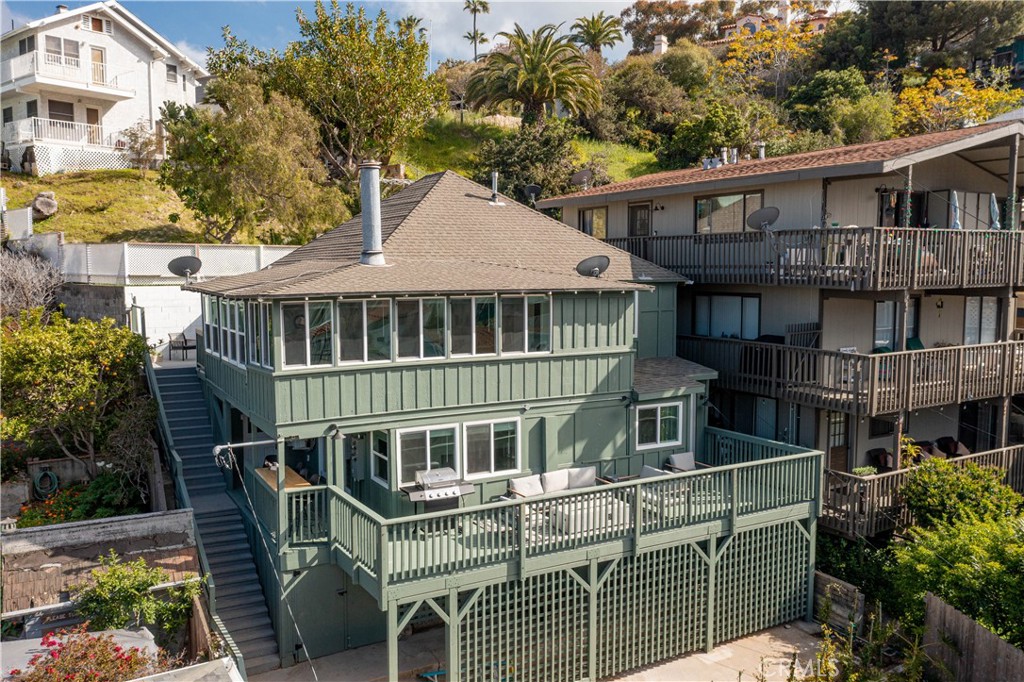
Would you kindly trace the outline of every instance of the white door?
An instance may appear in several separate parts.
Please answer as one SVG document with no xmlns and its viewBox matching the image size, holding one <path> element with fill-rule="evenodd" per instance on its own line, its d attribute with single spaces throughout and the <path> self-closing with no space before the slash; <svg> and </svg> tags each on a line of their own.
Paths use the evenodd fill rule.
<svg viewBox="0 0 1024 682">
<path fill-rule="evenodd" d="M 776 423 L 777 405 L 775 400 L 770 398 L 757 397 L 755 407 L 755 417 L 754 434 L 756 437 L 774 440 L 776 439 Z"/>
</svg>

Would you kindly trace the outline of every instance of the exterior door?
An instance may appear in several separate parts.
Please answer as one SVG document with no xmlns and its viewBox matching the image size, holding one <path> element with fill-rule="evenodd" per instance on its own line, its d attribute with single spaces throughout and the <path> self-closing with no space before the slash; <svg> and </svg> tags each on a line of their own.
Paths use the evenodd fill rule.
<svg viewBox="0 0 1024 682">
<path fill-rule="evenodd" d="M 633 237 L 644 237 L 651 236 L 651 220 L 652 204 L 637 204 L 628 206 L 628 236 Z"/>
<path fill-rule="evenodd" d="M 849 416 L 843 413 L 829 411 L 827 415 L 827 452 L 828 458 L 827 467 L 831 469 L 844 472 L 849 470 Z"/>
<path fill-rule="evenodd" d="M 106 75 L 105 52 L 102 48 L 91 47 L 91 78 L 93 83 L 104 85 L 107 83 Z"/>
<path fill-rule="evenodd" d="M 98 145 L 102 143 L 102 130 L 100 126 L 100 113 L 98 109 L 92 108 L 86 108 L 86 121 L 88 125 L 88 143 Z"/>
<path fill-rule="evenodd" d="M 762 397 L 756 398 L 754 436 L 771 440 L 776 440 L 776 425 L 777 405 L 774 399 Z"/>
</svg>

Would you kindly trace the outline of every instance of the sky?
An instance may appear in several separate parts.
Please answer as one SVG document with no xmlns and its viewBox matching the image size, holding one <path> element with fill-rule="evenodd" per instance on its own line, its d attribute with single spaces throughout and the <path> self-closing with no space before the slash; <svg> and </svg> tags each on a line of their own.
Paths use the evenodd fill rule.
<svg viewBox="0 0 1024 682">
<path fill-rule="evenodd" d="M 205 47 L 222 45 L 221 28 L 228 24 L 235 35 L 263 49 L 280 48 L 299 37 L 295 16 L 297 6 L 311 15 L 313 3 L 293 0 L 231 1 L 213 1 L 119 0 L 122 5 L 201 64 L 205 64 Z M 463 10 L 463 0 L 398 0 L 391 2 L 356 2 L 374 15 L 383 8 L 392 19 L 412 14 L 424 19 L 424 24 L 430 29 L 432 66 L 447 58 L 472 59 L 472 45 L 461 36 L 472 29 L 472 17 Z M 548 0 L 544 2 L 526 2 L 514 0 L 490 0 L 491 13 L 478 16 L 478 29 L 490 37 L 501 31 L 510 31 L 516 22 L 529 30 L 544 24 L 566 22 L 565 31 L 576 18 L 603 11 L 616 16 L 632 2 L 607 0 L 581 2 L 570 0 Z M 6 32 L 27 22 L 53 14 L 61 0 L 14 1 L 0 0 L 0 27 Z M 603 52 L 610 61 L 623 59 L 632 45 L 627 35 L 626 42 Z M 72 9 L 92 3 L 62 0 Z"/>
</svg>

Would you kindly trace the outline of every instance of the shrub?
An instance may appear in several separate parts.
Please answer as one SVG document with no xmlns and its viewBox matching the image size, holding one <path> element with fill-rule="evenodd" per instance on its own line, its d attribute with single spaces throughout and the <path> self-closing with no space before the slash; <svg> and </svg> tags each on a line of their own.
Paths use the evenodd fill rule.
<svg viewBox="0 0 1024 682">
<path fill-rule="evenodd" d="M 78 485 L 61 489 L 44 501 L 22 506 L 17 522 L 17 528 L 25 528 L 64 523 L 72 521 L 76 509 L 77 499 L 82 493 L 84 486 Z"/>
<path fill-rule="evenodd" d="M 200 594 L 203 581 L 195 578 L 187 580 L 183 586 L 168 588 L 162 597 L 153 593 L 150 589 L 169 580 L 167 572 L 160 568 L 148 566 L 144 559 L 124 562 L 112 549 L 109 555 L 100 557 L 101 568 L 92 570 L 93 584 L 72 586 L 78 612 L 98 629 L 117 629 L 148 623 L 157 625 L 165 636 L 173 636 L 185 623 L 191 612 L 192 600 Z"/>
<path fill-rule="evenodd" d="M 929 459 L 911 471 L 902 491 L 905 500 L 917 523 L 924 527 L 931 527 L 940 522 L 949 522 L 970 517 L 985 519 L 1005 518 L 1020 513 L 1024 507 L 1024 498 L 1002 483 L 1003 471 L 995 468 L 984 468 L 970 461 L 959 467 L 947 460 Z"/>
<path fill-rule="evenodd" d="M 17 524 L 19 528 L 33 527 L 138 513 L 143 512 L 143 501 L 137 489 L 125 484 L 124 480 L 119 474 L 105 470 L 87 485 L 74 485 L 61 489 L 44 501 L 23 506 Z"/>
<path fill-rule="evenodd" d="M 61 630 L 56 633 L 49 633 L 42 640 L 42 645 L 47 651 L 31 657 L 27 670 L 13 669 L 6 672 L 17 682 L 119 682 L 131 680 L 169 670 L 175 663 L 162 652 L 154 655 L 137 647 L 125 648 L 117 644 L 110 634 L 89 634 L 84 624 L 72 630 Z"/>
</svg>

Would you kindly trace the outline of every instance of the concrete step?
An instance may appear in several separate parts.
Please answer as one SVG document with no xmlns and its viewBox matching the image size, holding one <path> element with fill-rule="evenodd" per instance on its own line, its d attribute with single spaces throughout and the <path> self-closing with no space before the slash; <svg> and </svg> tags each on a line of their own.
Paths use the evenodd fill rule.
<svg viewBox="0 0 1024 682">
<path fill-rule="evenodd" d="M 278 650 L 276 639 L 272 637 L 265 637 L 248 641 L 243 644 L 236 643 L 242 652 L 243 656 L 247 661 L 250 658 L 257 659 L 262 656 L 277 654 Z"/>
<path fill-rule="evenodd" d="M 202 387 L 197 377 L 193 376 L 191 377 L 183 375 L 157 378 L 157 385 L 162 390 L 166 388 L 189 387 Z"/>
<path fill-rule="evenodd" d="M 248 677 L 254 676 L 265 672 L 269 672 L 280 668 L 280 659 L 279 654 L 275 654 L 262 656 L 252 659 L 245 658 L 244 663 Z"/>
<path fill-rule="evenodd" d="M 160 394 L 166 405 L 176 405 L 180 406 L 184 403 L 195 400 L 201 401 L 203 397 L 202 391 L 197 384 L 196 386 L 172 386 L 160 389 Z"/>
<path fill-rule="evenodd" d="M 197 369 L 194 367 L 173 367 L 171 368 L 161 368 L 155 369 L 155 373 L 158 379 L 165 376 L 175 376 L 186 375 L 197 376 Z"/>
</svg>

